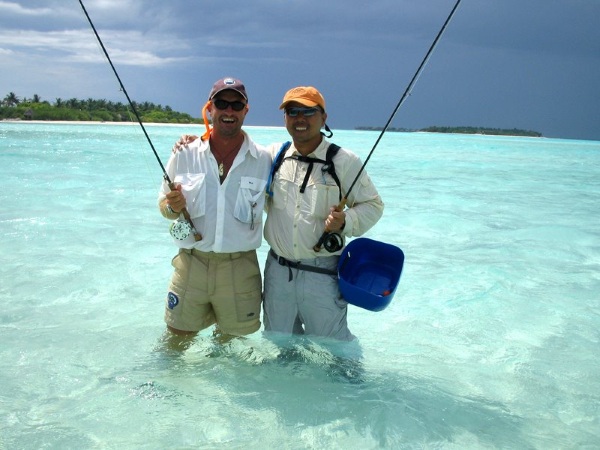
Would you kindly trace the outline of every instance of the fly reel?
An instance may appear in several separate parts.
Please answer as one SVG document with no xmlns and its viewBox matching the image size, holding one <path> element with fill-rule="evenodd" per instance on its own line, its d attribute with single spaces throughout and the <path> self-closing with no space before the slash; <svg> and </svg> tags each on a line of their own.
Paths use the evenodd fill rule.
<svg viewBox="0 0 600 450">
<path fill-rule="evenodd" d="M 192 228 L 188 221 L 184 220 L 177 220 L 171 224 L 170 229 L 170 234 L 174 239 L 181 240 L 185 240 L 192 232 Z"/>
</svg>

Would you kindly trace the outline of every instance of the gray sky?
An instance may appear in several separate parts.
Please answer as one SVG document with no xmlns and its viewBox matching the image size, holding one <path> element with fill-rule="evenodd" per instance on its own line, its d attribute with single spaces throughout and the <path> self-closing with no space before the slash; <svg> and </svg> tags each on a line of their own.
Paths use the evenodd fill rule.
<svg viewBox="0 0 600 450">
<path fill-rule="evenodd" d="M 251 108 L 246 125 L 283 125 L 282 114 L 277 108 L 286 90 L 297 85 L 314 85 L 325 95 L 331 129 L 351 129 L 359 125 L 384 126 L 456 1 L 454 0 L 231 0 L 227 2 L 180 0 L 83 0 L 86 7 L 132 100 L 149 101 L 198 116 L 214 81 L 226 75 L 242 79 L 248 88 Z M 529 129 L 550 137 L 600 140 L 600 0 L 463 0 L 412 92 L 394 118 L 391 127 L 421 128 L 433 125 Z M 42 100 L 102 98 L 127 103 L 77 0 L 0 0 L 0 98 L 13 91 L 19 98 L 40 95 Z"/>
</svg>

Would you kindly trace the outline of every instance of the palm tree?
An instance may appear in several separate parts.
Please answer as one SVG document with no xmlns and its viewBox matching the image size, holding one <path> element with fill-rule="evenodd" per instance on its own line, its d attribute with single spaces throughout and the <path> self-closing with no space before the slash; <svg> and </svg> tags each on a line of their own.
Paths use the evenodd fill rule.
<svg viewBox="0 0 600 450">
<path fill-rule="evenodd" d="M 66 103 L 67 107 L 73 109 L 80 109 L 81 107 L 81 105 L 80 100 L 79 100 L 75 98 L 72 98 L 66 101 Z"/>
<path fill-rule="evenodd" d="M 20 99 L 18 98 L 14 92 L 10 92 L 3 100 L 4 104 L 10 107 L 15 106 L 20 103 Z"/>
</svg>

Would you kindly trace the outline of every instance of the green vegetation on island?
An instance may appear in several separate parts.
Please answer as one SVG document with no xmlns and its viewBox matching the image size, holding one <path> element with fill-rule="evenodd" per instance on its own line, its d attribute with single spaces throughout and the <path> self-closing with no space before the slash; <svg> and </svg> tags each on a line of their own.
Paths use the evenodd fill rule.
<svg viewBox="0 0 600 450">
<path fill-rule="evenodd" d="M 535 131 L 525 130 L 515 128 L 511 129 L 504 129 L 480 127 L 473 127 L 461 126 L 457 127 L 441 126 L 433 126 L 421 129 L 389 128 L 386 131 L 409 132 L 419 132 L 442 133 L 470 134 L 489 135 L 512 136 L 537 137 L 542 137 L 541 133 Z M 354 128 L 360 130 L 381 131 L 384 127 L 373 127 L 362 126 Z"/>
<path fill-rule="evenodd" d="M 137 122 L 136 118 L 128 104 L 100 99 L 98 100 L 90 98 L 83 100 L 73 98 L 66 100 L 57 97 L 54 102 L 42 101 L 40 96 L 36 94 L 30 99 L 17 97 L 14 92 L 10 92 L 0 103 L 0 120 L 80 121 L 115 122 Z M 168 106 L 157 105 L 150 102 L 139 102 L 132 101 L 143 123 L 203 124 L 203 119 L 195 118 L 188 114 L 174 111 Z M 518 129 L 505 129 L 462 126 L 458 127 L 440 126 L 432 126 L 427 128 L 417 129 L 410 129 L 389 127 L 386 131 L 397 132 L 420 132 L 495 135 L 537 137 L 542 137 L 541 133 L 534 131 Z M 381 131 L 383 127 L 358 126 L 356 130 Z"/>
<path fill-rule="evenodd" d="M 16 120 L 81 121 L 116 122 L 137 122 L 136 118 L 128 104 L 103 100 L 88 99 L 84 100 L 73 98 L 66 100 L 58 98 L 52 103 L 43 100 L 36 94 L 30 99 L 20 99 L 11 91 L 2 101 L 0 105 L 0 121 L 9 119 Z M 142 121 L 148 123 L 169 123 L 180 124 L 203 123 L 202 119 L 194 118 L 190 114 L 173 111 L 169 106 L 156 105 L 150 102 L 139 103 L 134 101 L 132 102 Z"/>
<path fill-rule="evenodd" d="M 437 133 L 450 133 L 469 134 L 492 135 L 497 135 L 535 137 L 542 137 L 541 133 L 535 131 L 518 129 L 517 128 L 509 129 L 488 128 L 482 127 L 452 127 L 432 126 L 419 131 Z"/>
</svg>

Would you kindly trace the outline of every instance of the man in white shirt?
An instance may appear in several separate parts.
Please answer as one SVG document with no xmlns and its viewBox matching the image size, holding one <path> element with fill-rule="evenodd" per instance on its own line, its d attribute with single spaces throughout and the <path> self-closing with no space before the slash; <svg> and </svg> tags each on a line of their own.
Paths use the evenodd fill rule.
<svg viewBox="0 0 600 450">
<path fill-rule="evenodd" d="M 277 160 L 282 162 L 271 176 L 273 182 L 267 188 L 269 193 L 264 235 L 271 248 L 265 266 L 264 304 L 264 330 L 287 334 L 300 333 L 346 340 L 355 339 L 347 326 L 347 304 L 339 292 L 337 278 L 337 265 L 346 237 L 363 235 L 382 217 L 384 205 L 375 187 L 365 171 L 355 180 L 362 167 L 360 159 L 352 152 L 339 147 L 332 160 L 338 181 L 326 170 L 329 142 L 320 130 L 330 131 L 326 124 L 325 100 L 316 88 L 300 86 L 287 92 L 280 107 L 284 112 L 285 125 L 293 141 L 287 149 L 279 144 L 273 145 L 269 149 L 277 167 Z M 325 230 L 330 231 L 327 248 L 319 251 L 314 248 Z M 347 197 L 347 209 L 340 211 L 341 199 Z M 349 194 L 350 186 L 357 180 Z"/>
<path fill-rule="evenodd" d="M 262 280 L 256 252 L 261 243 L 264 192 L 271 164 L 271 154 L 255 144 L 241 128 L 248 110 L 248 97 L 243 82 L 233 78 L 225 78 L 215 82 L 203 111 L 207 132 L 201 139 L 197 139 L 172 154 L 166 166 L 167 173 L 176 188 L 172 190 L 165 181 L 160 188 L 158 201 L 161 214 L 171 220 L 180 220 L 172 225 L 174 241 L 179 250 L 172 262 L 174 269 L 166 299 L 165 320 L 170 334 L 189 337 L 216 323 L 215 333 L 226 337 L 246 335 L 257 331 L 260 327 Z M 187 224 L 181 213 L 185 211 L 189 214 L 195 233 L 185 233 Z M 207 112 L 212 119 L 213 129 L 208 128 Z"/>
</svg>

